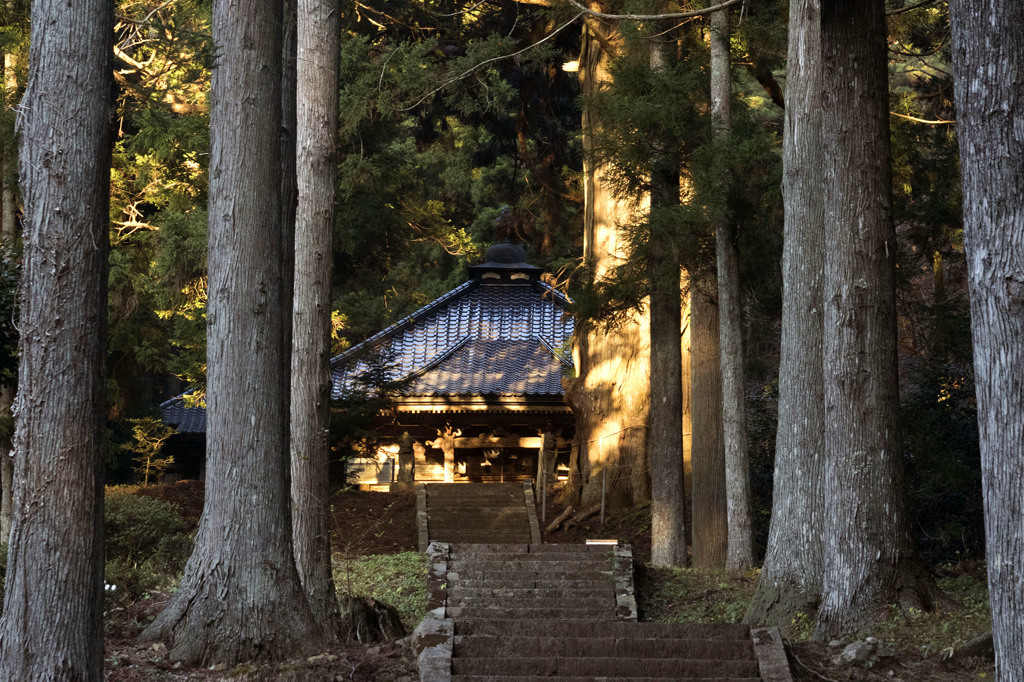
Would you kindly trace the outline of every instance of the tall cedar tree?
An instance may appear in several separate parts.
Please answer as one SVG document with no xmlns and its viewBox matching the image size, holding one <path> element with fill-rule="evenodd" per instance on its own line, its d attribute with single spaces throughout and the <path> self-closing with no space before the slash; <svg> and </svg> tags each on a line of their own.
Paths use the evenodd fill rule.
<svg viewBox="0 0 1024 682">
<path fill-rule="evenodd" d="M 298 578 L 292 550 L 288 472 L 288 436 L 281 387 L 286 386 L 282 268 L 277 247 L 281 239 L 279 140 L 281 117 L 281 2 L 220 0 L 213 5 L 213 38 L 219 50 L 212 77 L 209 261 L 206 506 L 181 585 L 167 607 L 143 634 L 144 640 L 166 640 L 173 658 L 201 665 L 280 659 L 310 653 L 326 645 L 327 638 L 316 624 Z"/>
<path fill-rule="evenodd" d="M 651 136 L 654 148 L 650 166 L 651 180 L 648 253 L 650 289 L 650 417 L 651 429 L 649 438 L 651 477 L 651 563 L 656 566 L 687 566 L 684 487 L 683 432 L 683 403 L 680 262 L 673 235 L 678 226 L 668 218 L 673 207 L 678 207 L 680 200 L 680 172 L 679 141 L 666 132 L 664 125 Z M 673 53 L 674 39 L 658 35 L 650 38 L 650 64 L 653 71 L 665 68 L 667 55 Z"/>
<path fill-rule="evenodd" d="M 822 367 L 822 287 L 824 248 L 821 124 L 820 0 L 794 0 L 790 3 L 783 161 L 784 229 L 782 328 L 777 431 L 771 521 L 765 559 L 756 592 L 745 619 L 747 623 L 789 627 L 798 613 L 813 614 L 819 601 L 822 564 L 820 524 L 822 500 L 818 490 L 824 449 L 824 409 Z"/>
<path fill-rule="evenodd" d="M 891 216 L 891 159 L 889 147 L 887 57 L 885 10 L 883 0 L 825 0 L 822 4 L 823 105 L 824 195 L 826 242 L 824 304 L 825 461 L 820 491 L 826 504 L 822 527 L 825 539 L 822 602 L 818 613 L 817 636 L 840 637 L 875 619 L 886 605 L 901 601 L 930 609 L 935 588 L 911 540 L 904 502 L 896 344 L 894 270 L 896 252 L 894 227 Z"/>
<path fill-rule="evenodd" d="M 697 568 L 721 568 L 725 566 L 728 540 L 726 480 L 722 423 L 722 392 L 720 367 L 719 308 L 714 298 L 715 278 L 709 271 L 696 270 L 693 275 L 690 291 L 689 311 L 692 439 L 691 452 L 692 480 L 692 563 Z"/>
<path fill-rule="evenodd" d="M 1024 85 L 1021 80 L 1021 57 L 1024 52 L 1024 6 L 1014 0 L 990 0 L 982 3 L 957 0 L 951 3 L 955 89 L 964 200 L 965 245 L 967 249 L 975 375 L 984 489 L 988 576 L 998 679 L 1005 682 L 1024 678 L 1024 576 L 1019 569 L 1024 561 L 1024 344 L 1024 191 Z"/>
<path fill-rule="evenodd" d="M 103 473 L 101 456 L 105 435 L 106 294 L 111 120 L 113 3 L 109 0 L 82 0 L 76 3 L 36 0 L 31 9 L 32 27 L 28 84 L 20 110 L 20 174 L 24 205 L 24 263 L 20 307 L 20 358 L 15 439 L 14 506 L 0 635 L 0 680 L 102 680 L 103 655 Z"/>
<path fill-rule="evenodd" d="M 728 526 L 726 568 L 736 571 L 745 570 L 753 564 L 747 430 L 746 426 L 741 307 L 742 308 L 736 226 L 725 209 L 717 209 L 712 216 L 716 237 L 720 339 L 721 343 L 720 365 L 722 389 L 722 423 L 726 481 L 727 521 Z M 710 25 L 712 128 L 720 150 L 724 150 L 730 139 L 732 89 L 729 8 L 712 14 Z M 732 183 L 731 173 L 723 169 L 722 185 L 728 189 Z"/>
<path fill-rule="evenodd" d="M 294 551 L 299 576 L 317 621 L 330 632 L 338 631 L 339 617 L 331 570 L 328 467 L 329 454 L 331 323 L 332 236 L 337 165 L 338 93 L 340 39 L 338 0 L 299 0 L 297 83 L 298 208 L 296 221 L 295 280 L 291 366 L 291 461 Z"/>
<path fill-rule="evenodd" d="M 646 501 L 651 497 L 647 461 L 647 425 L 649 406 L 650 343 L 646 314 L 632 313 L 620 325 L 606 333 L 591 329 L 579 330 L 574 339 L 577 377 L 566 381 L 566 396 L 576 416 L 576 431 L 572 456 L 576 461 L 581 481 L 571 481 L 578 491 L 579 505 L 584 509 L 600 503 L 602 484 L 606 477 L 609 502 L 615 507 Z M 616 265 L 627 256 L 627 240 L 619 225 L 630 218 L 629 203 L 617 198 L 606 168 L 592 160 L 593 137 L 603 124 L 588 106 L 583 113 L 583 144 L 589 158 L 585 160 L 584 187 L 585 205 L 584 228 L 584 260 L 598 280 L 609 276 Z M 588 18 L 584 24 L 583 48 L 579 68 L 583 96 L 592 95 L 610 86 L 609 62 L 613 56 L 608 50 L 621 51 L 622 38 L 616 25 Z"/>
</svg>

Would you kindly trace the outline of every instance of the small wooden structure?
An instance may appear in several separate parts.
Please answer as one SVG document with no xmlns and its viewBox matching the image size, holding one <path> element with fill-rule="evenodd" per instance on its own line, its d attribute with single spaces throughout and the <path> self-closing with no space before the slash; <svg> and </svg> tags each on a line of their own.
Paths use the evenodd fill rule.
<svg viewBox="0 0 1024 682">
<path fill-rule="evenodd" d="M 561 377 L 573 367 L 567 350 L 574 326 L 564 296 L 539 280 L 540 268 L 527 264 L 523 248 L 506 242 L 489 248 L 484 264 L 469 267 L 470 280 L 331 361 L 334 398 L 343 398 L 362 389 L 360 381 L 378 362 L 378 376 L 383 372 L 389 381 L 403 382 L 391 418 L 378 424 L 383 446 L 352 464 L 350 472 L 365 487 L 408 486 L 415 482 L 505 482 L 537 477 L 542 470 L 552 479 L 559 453 L 568 454 L 573 428 L 573 415 L 564 400 Z"/>
</svg>

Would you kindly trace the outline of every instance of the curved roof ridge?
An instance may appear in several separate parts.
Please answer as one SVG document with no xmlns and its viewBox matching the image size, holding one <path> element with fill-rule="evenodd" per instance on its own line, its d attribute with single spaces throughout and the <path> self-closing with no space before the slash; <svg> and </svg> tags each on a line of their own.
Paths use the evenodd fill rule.
<svg viewBox="0 0 1024 682">
<path fill-rule="evenodd" d="M 479 284 L 477 280 L 469 280 L 415 311 L 349 349 L 330 359 L 330 365 L 331 369 L 347 361 L 411 326 L 421 318 L 444 307 Z"/>
</svg>

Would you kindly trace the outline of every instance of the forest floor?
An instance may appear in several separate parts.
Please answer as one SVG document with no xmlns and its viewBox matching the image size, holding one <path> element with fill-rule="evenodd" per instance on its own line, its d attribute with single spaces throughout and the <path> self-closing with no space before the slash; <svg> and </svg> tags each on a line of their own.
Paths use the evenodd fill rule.
<svg viewBox="0 0 1024 682">
<path fill-rule="evenodd" d="M 891 647 L 895 655 L 868 667 L 837 667 L 831 662 L 841 649 L 811 642 L 797 635 L 787 643 L 795 682 L 866 680 L 948 682 L 995 679 L 992 660 L 956 657 L 944 661 L 943 653 L 988 630 L 984 564 L 966 563 L 935 568 L 940 584 L 958 604 L 940 615 L 897 610 L 871 634 Z M 418 679 L 409 651 L 393 645 L 338 645 L 320 655 L 283 664 L 245 665 L 229 669 L 185 668 L 170 661 L 163 646 L 138 647 L 132 638 L 160 609 L 168 596 L 156 595 L 133 606 L 133 629 L 108 637 L 106 679 L 118 682 L 137 682 L 145 680 L 252 680 L 338 680 L 411 682 Z M 649 510 L 643 508 L 609 515 L 602 524 L 597 515 L 544 535 L 544 542 L 580 542 L 589 538 L 616 538 L 633 546 L 637 574 L 636 587 L 641 619 L 664 621 L 736 621 L 742 618 L 757 581 L 757 571 L 741 575 L 691 569 L 652 569 L 645 566 L 650 556 Z M 338 491 L 332 499 L 336 567 L 363 556 L 406 557 L 416 549 L 415 495 Z M 202 485 L 195 481 L 162 486 L 153 486 L 138 493 L 174 502 L 191 525 L 197 523 L 202 507 Z M 414 573 L 421 569 L 406 562 L 403 567 L 396 563 L 375 564 L 372 570 Z M 550 494 L 545 516 L 549 524 L 562 510 L 554 493 Z M 810 619 L 795 630 L 809 631 Z"/>
</svg>

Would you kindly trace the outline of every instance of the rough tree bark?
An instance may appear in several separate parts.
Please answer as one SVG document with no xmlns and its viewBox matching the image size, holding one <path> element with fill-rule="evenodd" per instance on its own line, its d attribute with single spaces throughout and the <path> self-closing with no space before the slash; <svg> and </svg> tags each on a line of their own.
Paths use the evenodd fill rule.
<svg viewBox="0 0 1024 682">
<path fill-rule="evenodd" d="M 722 435 L 722 398 L 720 360 L 718 307 L 712 296 L 715 286 L 714 276 L 709 273 L 693 273 L 690 290 L 690 358 L 692 433 L 691 455 L 692 477 L 692 563 L 695 567 L 710 568 L 724 568 L 727 549 L 727 510 L 724 447 Z"/>
<path fill-rule="evenodd" d="M 651 165 L 650 230 L 648 252 L 648 263 L 650 282 L 650 446 L 652 535 L 651 562 L 653 566 L 687 566 L 687 561 L 683 469 L 683 406 L 680 265 L 678 254 L 673 246 L 676 227 L 658 214 L 660 210 L 678 206 L 680 199 L 680 163 L 677 142 L 662 132 L 655 135 L 655 150 Z M 651 69 L 665 69 L 666 37 L 651 37 Z"/>
<path fill-rule="evenodd" d="M 206 507 L 181 585 L 165 610 L 143 634 L 143 640 L 166 640 L 173 658 L 200 665 L 278 659 L 311 653 L 325 645 L 327 639 L 316 623 L 299 582 L 292 550 L 288 479 L 288 436 L 281 390 L 286 385 L 281 262 L 276 253 L 268 257 L 265 246 L 281 243 L 279 138 L 281 123 L 281 3 L 262 0 L 222 0 L 214 2 L 212 28 L 218 51 L 212 77 L 209 255 L 207 439 Z"/>
<path fill-rule="evenodd" d="M 997 676 L 1002 682 L 1024 679 L 1024 581 L 1020 569 L 1024 556 L 1024 347 L 1024 192 L 1024 87 L 1021 80 L 1021 56 L 1024 52 L 1024 6 L 1014 0 L 987 0 L 983 2 L 951 1 L 955 89 L 964 201 L 964 226 L 970 290 L 972 330 L 984 493 L 989 586 Z"/>
<path fill-rule="evenodd" d="M 650 499 L 650 484 L 646 456 L 649 401 L 650 342 L 646 314 L 635 314 L 611 331 L 593 330 L 578 332 L 574 340 L 574 355 L 577 377 L 566 381 L 566 395 L 576 416 L 576 433 L 573 448 L 582 479 L 576 507 L 585 509 L 600 501 L 602 478 L 607 475 L 608 501 L 611 506 L 626 506 Z M 625 257 L 626 240 L 617 224 L 630 216 L 627 205 L 617 199 L 602 169 L 587 161 L 585 165 L 584 259 L 598 279 L 604 276 Z M 581 89 L 585 95 L 596 92 L 610 82 L 608 48 L 621 44 L 621 38 L 612 25 L 588 20 L 585 24 L 580 67 Z M 600 124 L 588 109 L 583 112 L 584 148 L 591 149 L 591 134 Z"/>
<path fill-rule="evenodd" d="M 764 563 L 756 591 L 745 619 L 747 623 L 789 627 L 798 613 L 813 615 L 819 603 L 822 566 L 820 519 L 822 501 L 818 490 L 824 447 L 824 393 L 822 371 L 822 301 L 824 242 L 821 129 L 821 85 L 820 0 L 792 0 L 790 4 L 783 159 L 784 220 L 782 330 L 779 378 L 779 402 L 771 524 Z"/>
<path fill-rule="evenodd" d="M 279 139 L 281 230 L 279 256 L 281 260 L 282 300 L 284 312 L 282 319 L 285 349 L 292 349 L 292 304 L 294 293 L 294 279 L 297 199 L 298 194 L 296 169 L 297 101 L 297 0 L 282 0 L 281 38 L 282 44 L 280 104 L 281 108 L 281 122 Z M 281 397 L 284 402 L 284 414 L 290 415 L 291 391 L 281 391 Z M 290 374 L 291 352 L 284 354 L 284 372 Z"/>
<path fill-rule="evenodd" d="M 9 547 L 3 616 L 0 620 L 0 680 L 101 680 L 103 659 L 103 472 L 101 452 L 105 436 L 106 277 L 107 273 L 112 67 L 113 3 L 109 0 L 82 0 L 76 3 L 36 0 L 31 9 L 32 27 L 28 84 L 19 114 L 21 184 L 25 209 L 23 274 L 19 313 L 20 341 L 19 391 L 16 403 L 14 510 Z"/>
<path fill-rule="evenodd" d="M 719 212 L 713 218 L 716 240 L 720 340 L 721 344 L 722 420 L 725 464 L 727 513 L 727 545 L 726 568 L 735 571 L 745 570 L 753 564 L 748 446 L 745 412 L 745 395 L 742 342 L 741 295 L 735 225 L 726 214 Z M 725 9 L 713 14 L 710 21 L 711 118 L 715 136 L 721 141 L 729 136 L 731 127 L 731 97 L 732 93 L 729 9 Z M 725 178 L 726 187 L 731 182 Z"/>
<path fill-rule="evenodd" d="M 295 286 L 291 365 L 291 457 L 294 553 L 300 579 L 317 621 L 332 633 L 339 632 L 340 620 L 331 571 L 328 464 L 329 460 L 330 360 L 332 241 L 335 195 L 340 35 L 338 0 L 299 0 L 297 94 L 298 201 L 295 252 Z"/>
<path fill-rule="evenodd" d="M 899 409 L 894 277 L 895 233 L 891 215 L 891 159 L 889 145 L 886 30 L 884 0 L 822 0 L 822 49 L 824 69 L 822 119 L 823 123 L 825 234 L 828 247 L 825 258 L 824 315 L 825 460 L 820 491 L 825 501 L 822 528 L 824 536 L 822 602 L 818 613 L 817 636 L 828 638 L 844 635 L 874 620 L 885 605 L 901 601 L 930 609 L 934 588 L 911 540 L 905 511 Z"/>
</svg>

